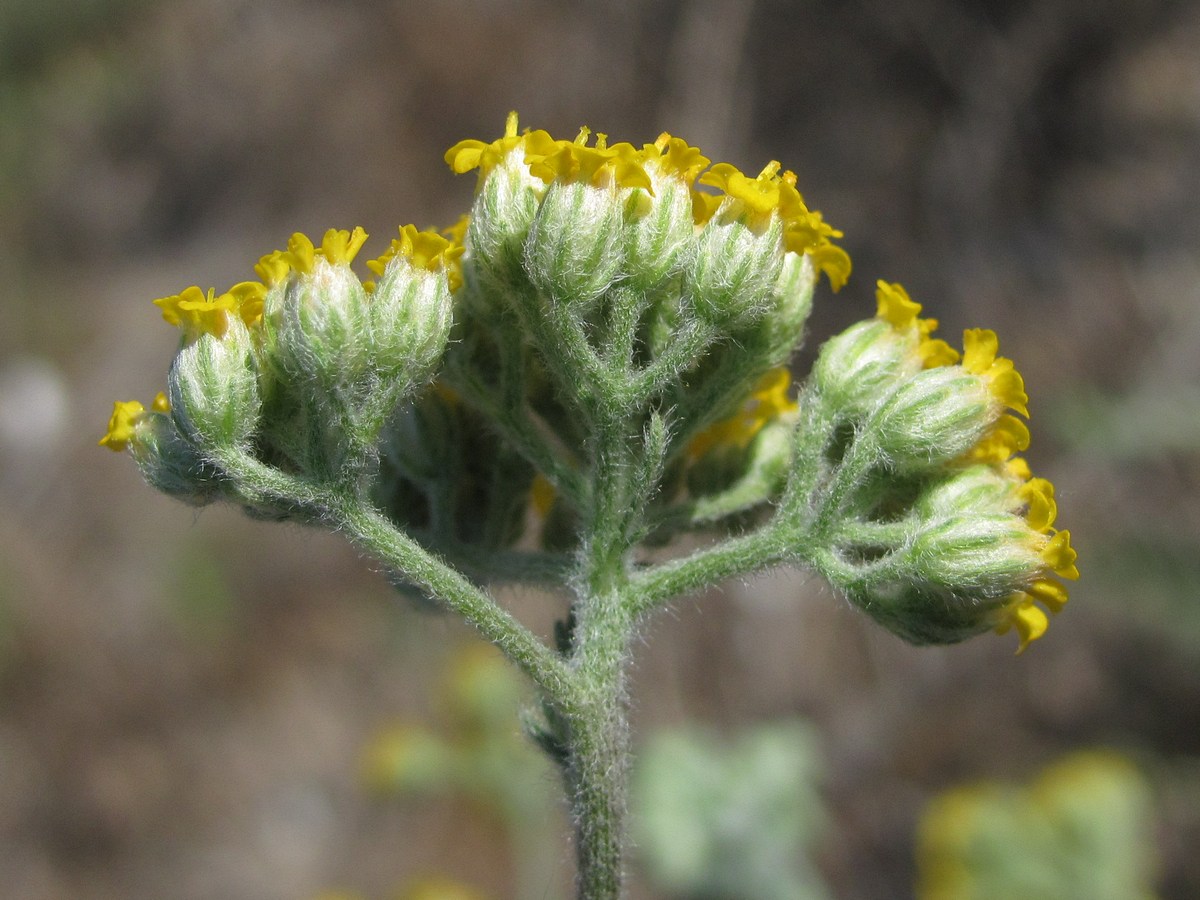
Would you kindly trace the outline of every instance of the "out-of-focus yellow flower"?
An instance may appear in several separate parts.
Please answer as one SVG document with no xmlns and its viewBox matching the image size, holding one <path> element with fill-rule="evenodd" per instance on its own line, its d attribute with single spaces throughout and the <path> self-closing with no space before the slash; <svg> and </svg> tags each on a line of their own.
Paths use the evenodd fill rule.
<svg viewBox="0 0 1200 900">
<path fill-rule="evenodd" d="M 1130 761 L 1109 751 L 1085 751 L 1068 757 L 1050 767 L 1027 788 L 987 782 L 953 789 L 931 800 L 919 824 L 917 843 L 918 883 L 918 900 L 1008 900 L 1012 898 L 1086 898 L 1090 900 L 1148 900 L 1152 897 L 1153 847 L 1149 788 Z"/>
<path fill-rule="evenodd" d="M 712 425 L 694 437 L 688 447 L 688 455 L 695 460 L 715 447 L 722 446 L 746 448 L 767 422 L 797 411 L 797 403 L 787 396 L 792 380 L 790 369 L 782 366 L 770 370 L 761 376 L 750 395 L 734 415 Z"/>
</svg>

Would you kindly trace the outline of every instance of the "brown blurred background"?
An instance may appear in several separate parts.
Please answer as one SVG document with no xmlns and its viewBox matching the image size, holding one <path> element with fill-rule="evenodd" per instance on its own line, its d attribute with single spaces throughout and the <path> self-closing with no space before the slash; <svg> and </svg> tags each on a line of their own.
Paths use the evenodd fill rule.
<svg viewBox="0 0 1200 900">
<path fill-rule="evenodd" d="M 162 384 L 176 338 L 149 301 L 191 284 L 227 286 L 292 232 L 363 225 L 382 243 L 400 223 L 450 224 L 468 204 L 474 179 L 452 177 L 440 157 L 457 139 L 497 137 L 511 107 L 529 124 L 569 138 L 583 122 L 617 140 L 650 141 L 664 128 L 750 171 L 775 158 L 797 171 L 805 198 L 845 232 L 856 273 L 841 294 L 819 296 L 809 346 L 873 310 L 874 279 L 901 280 L 951 336 L 970 326 L 995 327 L 1031 388 L 1034 470 L 1053 479 L 1085 575 L 1046 637 L 1018 659 L 1011 635 L 946 649 L 911 649 L 870 625 L 814 579 L 778 574 L 677 604 L 638 647 L 637 734 L 690 719 L 729 729 L 800 713 L 820 726 L 831 829 L 818 858 L 837 898 L 904 898 L 912 891 L 914 822 L 929 794 L 952 783 L 983 777 L 1020 779 L 1076 747 L 1113 746 L 1138 762 L 1156 790 L 1163 897 L 1200 896 L 1200 379 L 1200 7 L 1189 0 L 921 0 L 826 3 L 766 0 L 558 3 L 515 0 L 286 2 L 275 0 L 4 0 L 0 20 L 0 895 L 11 898 L 304 898 L 335 886 L 382 898 L 421 872 L 450 873 L 502 898 L 514 889 L 504 837 L 467 802 L 372 797 L 358 777 L 363 746 L 390 720 L 436 720 L 437 673 L 467 632 L 452 621 L 411 610 L 337 537 L 250 522 L 229 508 L 192 511 L 144 488 L 132 463 L 96 447 L 114 399 L 149 399 Z M 560 610 L 548 599 L 510 597 L 522 616 L 543 629 Z M 545 877 L 547 897 L 570 881 L 566 842 Z"/>
</svg>

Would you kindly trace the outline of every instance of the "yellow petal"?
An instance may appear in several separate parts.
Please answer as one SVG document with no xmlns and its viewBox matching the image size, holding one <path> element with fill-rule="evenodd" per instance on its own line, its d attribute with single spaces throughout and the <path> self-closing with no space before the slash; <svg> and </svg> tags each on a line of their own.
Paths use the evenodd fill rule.
<svg viewBox="0 0 1200 900">
<path fill-rule="evenodd" d="M 1042 604 L 1051 612 L 1056 614 L 1062 610 L 1068 600 L 1068 592 L 1065 586 L 1049 579 L 1039 579 L 1026 589 L 1029 594 Z"/>
<path fill-rule="evenodd" d="M 964 346 L 962 364 L 963 368 L 975 375 L 983 375 L 990 367 L 995 360 L 998 347 L 998 338 L 995 332 L 989 329 L 966 329 L 964 333 L 963 342 Z"/>
<path fill-rule="evenodd" d="M 920 304 L 912 300 L 905 289 L 898 283 L 889 283 L 879 280 L 876 288 L 877 317 L 889 321 L 896 329 L 906 329 L 914 323 L 922 308 Z"/>
<path fill-rule="evenodd" d="M 1069 531 L 1063 530 L 1056 533 L 1050 540 L 1042 553 L 1042 557 L 1051 570 L 1061 577 L 1074 580 L 1079 578 L 1079 571 L 1075 564 L 1077 553 L 1070 545 L 1070 536 Z"/>
<path fill-rule="evenodd" d="M 1027 505 L 1026 520 L 1033 531 L 1044 532 L 1054 523 L 1057 511 L 1052 483 L 1043 478 L 1031 478 L 1018 490 L 1018 494 Z"/>
<path fill-rule="evenodd" d="M 124 450 L 134 438 L 136 424 L 145 414 L 145 407 L 139 401 L 116 401 L 114 407 L 109 423 L 107 433 L 97 443 L 101 446 L 105 446 L 116 452 Z"/>
</svg>

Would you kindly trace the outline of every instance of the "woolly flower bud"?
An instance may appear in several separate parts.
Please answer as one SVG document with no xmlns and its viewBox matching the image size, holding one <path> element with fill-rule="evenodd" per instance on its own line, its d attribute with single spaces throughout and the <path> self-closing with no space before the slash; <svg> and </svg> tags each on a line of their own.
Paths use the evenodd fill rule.
<svg viewBox="0 0 1200 900">
<path fill-rule="evenodd" d="M 944 367 L 922 371 L 902 382 L 888 395 L 869 422 L 870 438 L 893 466 L 900 469 L 932 466 L 958 457 L 976 445 L 995 420 L 997 413 L 986 386 L 980 379 L 957 367 Z"/>
<path fill-rule="evenodd" d="M 709 160 L 684 141 L 663 132 L 654 144 L 644 147 L 645 168 L 652 185 L 650 189 L 632 190 L 623 207 L 627 224 L 624 231 L 624 251 L 629 277 L 637 287 L 649 290 L 666 281 L 683 265 L 693 252 L 694 224 L 690 184 L 699 170 L 708 165 Z"/>
<path fill-rule="evenodd" d="M 169 372 L 169 395 L 173 417 L 185 438 L 201 447 L 241 447 L 247 444 L 257 425 L 261 407 L 250 333 L 238 318 L 230 319 L 223 338 L 205 332 L 178 352 Z"/>
<path fill-rule="evenodd" d="M 807 254 L 798 254 L 790 251 L 785 253 L 779 274 L 768 301 L 770 310 L 761 326 L 767 329 L 768 336 L 775 349 L 771 357 L 786 359 L 802 339 L 805 325 L 811 311 L 817 272 L 811 256 Z"/>
<path fill-rule="evenodd" d="M 1021 466 L 998 468 L 976 464 L 925 485 L 915 502 L 903 537 L 876 570 L 868 567 L 862 579 L 849 587 L 850 597 L 882 625 L 914 643 L 950 643 L 990 630 L 1016 630 L 1021 638 L 1018 653 L 1047 630 L 1047 617 L 1034 601 L 1054 613 L 1067 601 L 1067 591 L 1053 576 L 1069 580 L 1079 577 L 1068 532 L 1055 532 L 1052 526 L 1055 510 L 1052 485 L 1043 478 L 1026 478 Z"/>
<path fill-rule="evenodd" d="M 1035 538 L 1021 518 L 996 511 L 992 514 L 982 513 L 966 514 L 930 522 L 914 536 L 906 552 L 908 566 L 916 583 L 973 598 L 1007 596 L 1021 577 L 1040 568 L 1039 541 Z"/>
<path fill-rule="evenodd" d="M 166 494 L 194 506 L 204 505 L 216 500 L 221 490 L 220 472 L 206 459 L 193 444 L 184 438 L 171 416 L 165 413 L 155 413 L 147 417 L 139 430 L 138 439 L 130 444 L 136 462 L 143 476 L 149 484 Z"/>
<path fill-rule="evenodd" d="M 850 589 L 850 598 L 880 624 L 907 641 L 917 644 L 944 644 L 958 642 L 996 628 L 1010 597 L 1042 570 L 1041 561 L 1018 522 L 1001 516 L 964 516 L 940 522 L 919 531 L 908 548 L 894 561 L 895 578 Z"/>
<path fill-rule="evenodd" d="M 355 383 L 370 365 L 370 348 L 366 336 L 369 316 L 366 291 L 347 264 L 331 262 L 323 257 L 315 257 L 305 269 L 300 267 L 281 293 L 270 297 L 267 311 L 274 338 L 271 348 L 273 365 L 290 380 L 301 383 L 313 380 L 326 389 L 334 385 Z M 290 245 L 302 245 L 308 239 L 295 234 Z"/>
<path fill-rule="evenodd" d="M 410 225 L 405 226 L 386 255 L 367 264 L 381 276 L 370 298 L 366 328 L 371 364 L 386 387 L 389 382 L 402 383 L 401 393 L 426 383 L 432 375 L 446 345 L 452 321 L 451 279 L 457 279 L 457 260 L 463 251 L 462 246 L 430 232 L 420 232 Z"/>
<path fill-rule="evenodd" d="M 523 245 L 544 189 L 544 183 L 530 174 L 526 161 L 527 151 L 535 154 L 553 144 L 553 140 L 544 130 L 517 134 L 518 122 L 515 112 L 508 115 L 504 136 L 490 143 L 473 140 L 460 141 L 446 152 L 445 160 L 454 172 L 461 174 L 477 168 L 479 173 L 468 238 L 472 264 L 491 280 L 507 286 L 520 278 Z"/>
<path fill-rule="evenodd" d="M 886 322 L 874 319 L 857 323 L 823 344 L 813 370 L 812 378 L 817 387 L 836 407 L 850 415 L 863 415 L 873 407 L 881 393 L 895 380 L 913 371 L 909 342 Z"/>
<path fill-rule="evenodd" d="M 699 315 L 722 325 L 743 325 L 760 318 L 769 307 L 773 290 L 780 277 L 783 261 L 784 222 L 770 204 L 748 204 L 741 196 L 727 199 L 705 225 L 697 240 L 697 249 L 686 281 Z M 757 180 L 769 182 L 779 165 L 773 162 Z"/>
<path fill-rule="evenodd" d="M 873 319 L 858 323 L 825 343 L 814 367 L 813 379 L 823 394 L 846 415 L 864 416 L 893 383 L 912 376 L 924 368 L 954 364 L 959 355 L 946 342 L 929 337 L 937 325 L 936 320 L 917 318 L 922 306 L 912 301 L 900 285 L 878 281 L 877 286 L 877 315 Z"/>
<path fill-rule="evenodd" d="M 530 281 L 545 298 L 557 304 L 587 306 L 614 282 L 623 262 L 621 247 L 623 210 L 612 186 L 597 187 L 587 183 L 551 183 L 530 228 L 525 246 L 524 262 Z"/>
</svg>

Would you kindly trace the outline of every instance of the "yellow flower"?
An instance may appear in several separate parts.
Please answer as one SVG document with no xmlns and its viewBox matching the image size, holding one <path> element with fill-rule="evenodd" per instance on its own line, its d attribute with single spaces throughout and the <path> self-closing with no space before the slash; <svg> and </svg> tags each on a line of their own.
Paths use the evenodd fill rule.
<svg viewBox="0 0 1200 900">
<path fill-rule="evenodd" d="M 1034 531 L 1043 532 L 1050 528 L 1056 516 L 1057 510 L 1052 483 L 1044 478 L 1033 478 L 1026 475 L 1024 483 L 1018 488 L 1017 495 L 1027 506 L 1026 520 Z"/>
<path fill-rule="evenodd" d="M 311 273 L 315 264 L 316 252 L 313 242 L 304 233 L 296 232 L 289 239 L 286 251 L 281 252 L 281 260 L 287 264 L 289 271 L 293 270 L 305 274 Z"/>
<path fill-rule="evenodd" d="M 377 275 L 382 275 L 388 263 L 397 256 L 405 257 L 414 268 L 435 272 L 446 269 L 451 291 L 457 289 L 462 282 L 459 260 L 465 249 L 463 243 L 431 231 L 418 231 L 412 224 L 401 227 L 399 238 L 393 239 L 387 251 L 377 259 L 368 261 L 367 267 Z"/>
<path fill-rule="evenodd" d="M 889 283 L 879 280 L 876 288 L 877 317 L 888 322 L 898 331 L 904 332 L 914 328 L 920 336 L 918 353 L 925 368 L 933 368 L 958 363 L 959 355 L 946 341 L 929 337 L 937 329 L 938 321 L 932 318 L 918 318 L 923 306 L 912 299 L 899 283 Z"/>
<path fill-rule="evenodd" d="M 766 218 L 779 209 L 787 197 L 785 191 L 787 184 L 779 175 L 781 164 L 777 161 L 770 161 L 757 176 L 751 179 L 730 163 L 716 163 L 698 179 L 700 184 L 713 187 L 741 203 L 743 209 L 753 217 Z"/>
<path fill-rule="evenodd" d="M 783 225 L 785 249 L 790 252 L 809 255 L 816 269 L 826 273 L 834 290 L 839 290 L 849 277 L 852 265 L 847 253 L 832 243 L 832 239 L 841 238 L 843 233 L 825 223 L 820 213 L 808 209 L 796 187 L 796 175 L 790 171 L 780 172 L 780 163 L 772 160 L 754 179 L 750 178 L 729 163 L 719 163 L 713 166 L 698 179 L 700 184 L 716 188 L 735 201 L 731 213 L 746 216 L 749 227 L 764 227 L 771 215 L 778 215 Z M 721 203 L 708 200 L 701 193 L 697 221 L 703 223 L 721 208 Z"/>
<path fill-rule="evenodd" d="M 999 417 L 989 433 L 982 438 L 967 454 L 967 461 L 983 462 L 998 465 L 1003 464 L 1017 452 L 1026 450 L 1030 442 L 1030 435 L 1028 427 L 1014 416 L 1004 414 Z"/>
<path fill-rule="evenodd" d="M 1066 587 L 1048 575 L 1073 581 L 1080 576 L 1075 563 L 1077 555 L 1071 546 L 1069 530 L 1055 531 L 1053 526 L 1057 513 L 1053 484 L 1046 479 L 1031 477 L 1023 459 L 1016 458 L 1005 463 L 1005 471 L 1019 482 L 1015 495 L 1019 503 L 1025 507 L 1025 519 L 1040 549 L 1039 553 L 1046 571 L 1040 574 L 1024 589 L 1014 593 L 1000 611 L 995 629 L 1000 635 L 1015 629 L 1020 639 L 1017 654 L 1023 652 L 1030 643 L 1043 635 L 1048 627 L 1048 617 L 1037 604 L 1057 615 L 1069 599 Z"/>
<path fill-rule="evenodd" d="M 145 416 L 145 407 L 139 401 L 117 401 L 110 419 L 107 433 L 98 442 L 100 446 L 106 446 L 115 452 L 119 452 L 125 449 L 133 439 L 136 425 Z"/>
<path fill-rule="evenodd" d="M 742 219 L 753 229 L 765 228 L 772 216 L 778 216 L 783 229 L 784 250 L 809 256 L 815 268 L 828 276 L 835 291 L 845 283 L 851 271 L 850 257 L 832 242 L 843 234 L 826 223 L 819 212 L 808 209 L 796 187 L 796 174 L 781 170 L 780 162 L 772 161 L 754 178 L 748 177 L 730 163 L 719 163 L 700 174 L 711 162 L 700 150 L 664 132 L 653 143 L 637 148 L 625 142 L 608 146 L 606 134 L 597 133 L 595 145 L 588 146 L 591 130 L 583 126 L 574 141 L 556 140 L 544 131 L 529 131 L 519 134 L 516 112 L 509 113 L 504 136 L 490 143 L 474 140 L 463 140 L 448 149 L 444 159 L 456 174 L 479 169 L 478 187 L 502 160 L 519 151 L 531 175 L 545 182 L 581 182 L 594 185 L 610 183 L 620 188 L 641 189 L 653 194 L 654 175 L 678 177 L 691 188 L 694 182 L 719 189 L 721 196 L 692 190 L 694 222 L 701 227 L 729 201 L 729 216 Z"/>
<path fill-rule="evenodd" d="M 693 459 L 699 458 L 716 446 L 731 446 L 744 449 L 768 422 L 796 411 L 798 407 L 795 401 L 788 398 L 788 391 L 792 380 L 790 371 L 785 365 L 768 370 L 756 383 L 752 393 L 733 416 L 710 426 L 696 435 L 688 445 L 688 455 Z"/>
<path fill-rule="evenodd" d="M 475 169 L 479 170 L 478 185 L 482 184 L 487 175 L 511 153 L 519 148 L 532 149 L 539 153 L 550 149 L 556 143 L 546 131 L 527 131 L 518 135 L 518 118 L 515 111 L 508 114 L 504 136 L 490 143 L 471 139 L 460 141 L 449 149 L 444 156 L 445 163 L 458 175 Z"/>
<path fill-rule="evenodd" d="M 192 285 L 179 294 L 152 301 L 161 309 L 164 320 L 170 324 L 182 328 L 190 339 L 204 333 L 212 334 L 217 337 L 223 337 L 228 327 L 228 314 L 239 312 L 239 299 L 229 292 L 217 295 L 211 287 L 207 293 Z"/>
<path fill-rule="evenodd" d="M 654 143 L 645 145 L 642 152 L 646 164 L 664 174 L 669 174 L 679 178 L 690 185 L 711 162 L 699 149 L 691 146 L 684 140 L 663 132 Z"/>
<path fill-rule="evenodd" d="M 644 153 L 626 142 L 607 147 L 607 135 L 597 132 L 595 146 L 586 146 L 591 131 L 584 125 L 574 142 L 557 141 L 550 152 L 543 150 L 535 154 L 525 153 L 530 173 L 546 182 L 557 181 L 563 183 L 581 182 L 598 186 L 610 182 L 619 187 L 644 189 L 652 192 L 652 183 L 643 165 Z"/>
<path fill-rule="evenodd" d="M 227 293 L 234 298 L 237 313 L 247 327 L 252 326 L 262 318 L 267 289 L 265 285 L 259 282 L 247 281 L 238 283 L 231 287 Z"/>
<path fill-rule="evenodd" d="M 1003 405 L 1028 417 L 1027 398 L 1022 377 L 1015 370 L 1011 360 L 997 356 L 998 338 L 995 332 L 988 329 L 969 329 L 964 332 L 964 349 L 962 363 L 964 369 L 985 379 L 993 396 Z"/>
<path fill-rule="evenodd" d="M 150 414 L 139 401 L 116 401 L 108 426 L 107 433 L 99 440 L 98 445 L 107 447 L 115 452 L 124 451 L 136 438 L 137 426 Z M 165 393 L 159 392 L 152 401 L 151 413 L 170 413 L 170 405 Z"/>
<path fill-rule="evenodd" d="M 260 282 L 240 282 L 218 296 L 212 288 L 206 293 L 196 286 L 189 287 L 180 294 L 154 300 L 155 305 L 159 306 L 165 321 L 183 329 L 189 340 L 206 333 L 222 338 L 228 329 L 228 314 L 235 314 L 249 327 L 261 318 L 266 289 Z"/>
<path fill-rule="evenodd" d="M 367 235 L 363 227 L 357 226 L 351 231 L 335 229 L 328 229 L 323 236 L 321 248 L 316 252 L 332 264 L 339 265 L 350 265 L 366 240 Z"/>
<path fill-rule="evenodd" d="M 1068 601 L 1068 590 L 1061 583 L 1047 576 L 1051 574 L 1069 580 L 1076 580 L 1079 576 L 1076 551 L 1071 547 L 1069 530 L 1055 531 L 1051 526 L 1056 512 L 1052 486 L 1048 480 L 1032 479 L 1018 489 L 1017 494 L 1027 505 L 1026 520 L 1041 546 L 1040 556 L 1045 568 L 1029 585 L 1011 595 L 999 611 L 995 628 L 997 634 L 1005 634 L 1011 629 L 1016 631 L 1020 640 L 1017 653 L 1023 652 L 1031 642 L 1042 636 L 1048 628 L 1048 619 L 1045 613 L 1035 602 L 1056 615 Z"/>
<path fill-rule="evenodd" d="M 270 288 L 285 281 L 291 270 L 288 256 L 286 251 L 275 250 L 263 256 L 255 266 L 254 270 L 266 287 Z"/>
</svg>

